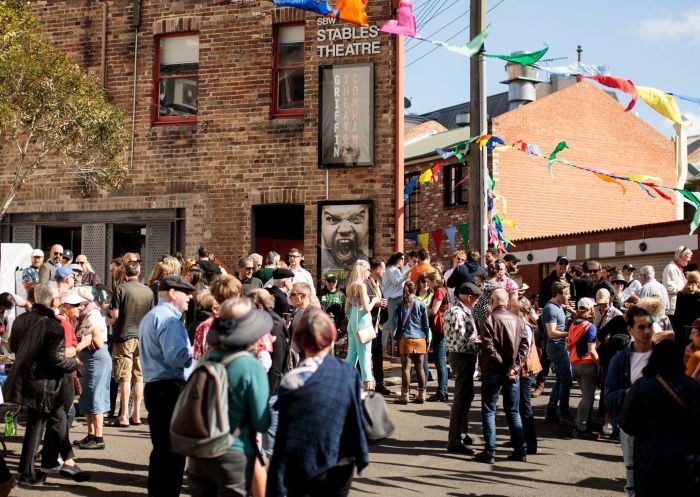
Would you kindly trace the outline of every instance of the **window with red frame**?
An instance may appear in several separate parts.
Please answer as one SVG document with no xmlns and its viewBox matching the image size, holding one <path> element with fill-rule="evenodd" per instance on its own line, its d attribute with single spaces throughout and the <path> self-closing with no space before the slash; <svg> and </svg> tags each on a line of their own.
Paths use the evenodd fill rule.
<svg viewBox="0 0 700 497">
<path fill-rule="evenodd" d="M 163 35 L 156 38 L 156 54 L 153 123 L 186 123 L 196 121 L 198 110 L 198 92 L 197 81 L 199 57 L 199 35 L 195 33 L 179 33 L 168 35 Z"/>
<path fill-rule="evenodd" d="M 274 44 L 273 89 L 273 101 L 272 112 L 274 116 L 303 116 L 304 110 L 304 24 L 299 24 L 276 25 Z"/>
</svg>

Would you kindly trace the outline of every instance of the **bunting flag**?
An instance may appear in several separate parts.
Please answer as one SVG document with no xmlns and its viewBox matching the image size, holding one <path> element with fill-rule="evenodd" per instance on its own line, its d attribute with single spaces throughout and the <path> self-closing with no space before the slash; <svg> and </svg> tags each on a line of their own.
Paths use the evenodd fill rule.
<svg viewBox="0 0 700 497">
<path fill-rule="evenodd" d="M 454 151 L 446 151 L 438 147 L 438 148 L 435 149 L 435 152 L 439 155 L 440 155 L 443 160 L 446 160 L 456 155 Z"/>
<path fill-rule="evenodd" d="M 410 181 L 407 185 L 404 192 L 404 201 L 408 200 L 408 199 L 416 186 L 418 181 L 418 178 L 414 178 L 410 180 Z"/>
<path fill-rule="evenodd" d="M 438 254 L 440 253 L 443 230 L 441 229 L 437 230 L 430 231 Z"/>
<path fill-rule="evenodd" d="M 419 177 L 418 181 L 422 183 L 431 182 L 433 179 L 433 173 L 432 169 L 426 169 Z"/>
<path fill-rule="evenodd" d="M 679 99 L 680 99 L 694 103 L 700 105 L 700 98 L 685 96 L 673 93 L 672 95 Z"/>
<path fill-rule="evenodd" d="M 329 14 L 340 20 L 352 23 L 357 25 L 364 26 L 368 26 L 366 10 L 367 0 L 339 0 L 334 6 L 333 13 Z"/>
<path fill-rule="evenodd" d="M 453 189 L 454 190 L 462 184 L 469 180 L 469 176 L 468 175 L 463 178 L 457 183 L 456 184 Z"/>
<path fill-rule="evenodd" d="M 490 140 L 493 135 L 489 134 L 488 134 L 480 136 L 477 140 L 477 144 L 478 143 L 480 150 L 481 148 L 482 150 L 486 143 Z"/>
<path fill-rule="evenodd" d="M 592 172 L 598 177 L 602 180 L 608 182 L 617 184 L 621 189 L 623 195 L 626 195 L 626 189 L 622 183 L 608 174 L 607 174 L 603 172 L 599 172 L 591 171 Z"/>
<path fill-rule="evenodd" d="M 500 138 L 496 136 L 491 136 L 485 144 L 485 147 L 489 150 L 493 151 L 496 147 L 496 145 L 494 144 L 505 145 L 505 142 Z M 508 148 L 510 147 L 505 147 Z"/>
<path fill-rule="evenodd" d="M 597 65 L 588 65 L 580 62 L 576 62 L 567 66 L 546 67 L 536 64 L 535 67 L 539 70 L 555 75 L 568 77 L 566 76 L 605 76 L 609 75 L 609 69 L 607 66 Z"/>
<path fill-rule="evenodd" d="M 533 155 L 544 158 L 544 156 L 539 146 L 535 144 L 528 144 L 526 149 L 525 151 L 529 158 Z"/>
<path fill-rule="evenodd" d="M 458 46 L 450 45 L 444 42 L 430 40 L 433 44 L 444 48 L 455 53 L 462 55 L 469 58 L 476 54 L 480 49 L 488 35 L 491 25 L 490 23 L 483 31 L 463 46 Z"/>
<path fill-rule="evenodd" d="M 417 34 L 416 21 L 415 17 L 412 11 L 412 0 L 401 0 L 398 8 L 397 19 L 392 19 L 385 22 L 382 26 L 379 31 L 386 33 L 411 37 L 419 39 L 423 38 Z"/>
<path fill-rule="evenodd" d="M 632 98 L 628 106 L 625 110 L 627 112 L 633 108 L 638 98 L 638 93 L 635 84 L 630 80 L 626 80 L 622 78 L 614 76 L 589 76 L 585 75 L 580 77 L 594 80 L 605 86 L 622 91 L 629 94 Z"/>
<path fill-rule="evenodd" d="M 503 55 L 491 54 L 485 53 L 484 56 L 494 58 L 496 58 L 510 62 L 517 63 L 523 65 L 531 65 L 535 63 L 541 59 L 547 52 L 549 47 L 545 43 L 545 48 L 541 50 L 534 52 L 526 52 L 517 54 L 509 55 Z"/>
<path fill-rule="evenodd" d="M 451 248 L 451 252 L 455 250 L 455 235 L 457 230 L 455 226 L 452 226 L 445 228 L 444 231 L 448 239 Z"/>
<path fill-rule="evenodd" d="M 444 163 L 444 161 L 440 161 L 431 168 L 433 181 L 438 181 L 438 174 L 439 170 L 443 167 Z"/>
<path fill-rule="evenodd" d="M 338 10 L 330 8 L 328 1 L 322 0 L 273 0 L 274 4 L 279 7 L 291 7 L 323 15 L 333 14 L 338 15 Z"/>
<path fill-rule="evenodd" d="M 410 240 L 414 242 L 414 244 L 418 244 L 418 235 L 416 234 L 405 234 L 405 237 L 403 237 L 407 240 Z"/>
<path fill-rule="evenodd" d="M 425 232 L 427 233 L 419 233 L 418 236 L 418 241 L 421 246 L 427 250 L 428 250 L 429 246 L 429 233 Z"/>
<path fill-rule="evenodd" d="M 462 238 L 464 246 L 467 247 L 469 246 L 469 225 L 468 223 L 464 223 L 457 226 Z"/>
<path fill-rule="evenodd" d="M 657 112 L 675 123 L 683 125 L 684 122 L 677 104 L 673 96 L 667 94 L 657 89 L 649 87 L 643 87 L 637 86 L 637 91 L 640 98 Z"/>
<path fill-rule="evenodd" d="M 567 141 L 562 141 L 558 143 L 558 144 L 550 155 L 549 158 L 550 161 L 556 159 L 557 154 L 564 150 L 565 149 L 569 149 L 569 147 L 566 142 Z"/>
</svg>

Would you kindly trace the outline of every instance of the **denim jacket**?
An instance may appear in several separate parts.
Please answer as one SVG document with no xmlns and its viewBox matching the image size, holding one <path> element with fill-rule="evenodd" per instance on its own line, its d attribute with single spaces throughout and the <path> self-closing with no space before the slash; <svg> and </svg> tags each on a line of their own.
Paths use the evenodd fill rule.
<svg viewBox="0 0 700 497">
<path fill-rule="evenodd" d="M 397 310 L 397 327 L 396 338 L 428 339 L 429 333 L 429 323 L 427 310 L 424 304 L 413 296 L 407 308 L 403 303 Z"/>
</svg>

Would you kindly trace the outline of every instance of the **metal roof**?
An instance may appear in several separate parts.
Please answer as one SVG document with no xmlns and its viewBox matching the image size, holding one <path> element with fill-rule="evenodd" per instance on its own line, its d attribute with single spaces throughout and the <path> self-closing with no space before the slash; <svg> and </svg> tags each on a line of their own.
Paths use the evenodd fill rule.
<svg viewBox="0 0 700 497">
<path fill-rule="evenodd" d="M 456 117 L 461 114 L 465 114 L 470 112 L 470 102 L 458 104 L 429 112 L 421 115 L 421 116 L 437 121 L 450 130 L 457 128 Z M 509 111 L 509 105 L 508 92 L 504 92 L 498 94 L 492 95 L 487 98 L 487 112 L 489 119 Z"/>
<path fill-rule="evenodd" d="M 603 233 L 611 233 L 634 229 L 648 229 L 665 225 L 672 225 L 676 224 L 681 225 L 687 225 L 689 221 L 687 220 L 676 220 L 638 225 L 631 225 L 608 228 L 604 228 L 596 230 L 573 231 L 571 232 L 522 238 L 510 240 L 516 245 L 523 242 L 553 239 L 558 239 L 568 237 L 579 237 L 585 235 Z"/>
<path fill-rule="evenodd" d="M 470 127 L 463 127 L 440 133 L 427 135 L 405 145 L 404 150 L 404 160 L 407 161 L 418 159 L 424 157 L 436 155 L 435 148 L 441 148 L 446 149 L 466 140 L 470 137 Z"/>
</svg>

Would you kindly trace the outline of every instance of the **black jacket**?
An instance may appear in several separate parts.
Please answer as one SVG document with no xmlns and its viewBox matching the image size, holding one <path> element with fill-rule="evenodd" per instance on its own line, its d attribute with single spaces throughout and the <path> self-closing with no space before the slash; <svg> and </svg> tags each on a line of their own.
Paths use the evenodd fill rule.
<svg viewBox="0 0 700 497">
<path fill-rule="evenodd" d="M 681 343 L 685 344 L 689 341 L 690 327 L 695 319 L 700 318 L 700 294 L 688 293 L 681 291 L 677 296 L 675 311 L 672 322 L 676 338 Z"/>
<path fill-rule="evenodd" d="M 267 288 L 268 292 L 275 298 L 273 311 L 282 318 L 285 313 L 289 313 L 290 307 L 288 301 L 288 297 L 286 293 L 278 287 L 272 286 L 274 287 Z"/>
<path fill-rule="evenodd" d="M 551 288 L 554 283 L 560 281 L 560 280 L 556 274 L 556 270 L 553 270 L 550 275 L 543 279 L 540 289 L 538 300 L 539 307 L 542 308 L 551 300 L 552 296 Z M 575 284 L 574 279 L 569 273 L 565 273 L 566 280 L 569 284 L 571 300 L 577 301 L 576 287 Z"/>
<path fill-rule="evenodd" d="M 76 358 L 66 358 L 65 352 L 64 330 L 52 310 L 40 305 L 35 305 L 33 311 L 20 315 L 14 322 L 12 334 L 9 340 L 9 347 L 15 354 L 15 362 L 4 388 L 5 399 L 10 402 L 23 405 L 43 413 L 54 412 L 63 402 L 64 374 L 75 370 L 79 367 Z"/>
<path fill-rule="evenodd" d="M 458 265 L 447 280 L 447 285 L 449 288 L 453 288 L 457 291 L 461 286 L 463 284 L 467 282 L 476 283 L 475 279 L 477 276 L 486 277 L 486 272 L 482 266 L 477 262 L 469 261 L 465 263 Z"/>
<path fill-rule="evenodd" d="M 283 319 L 273 311 L 270 314 L 273 320 L 273 328 L 270 333 L 276 338 L 273 344 L 273 350 L 271 354 L 271 366 L 268 372 L 269 390 L 270 396 L 277 395 L 282 377 L 290 370 L 289 361 L 289 357 L 291 346 L 291 339 L 289 331 Z"/>
</svg>

